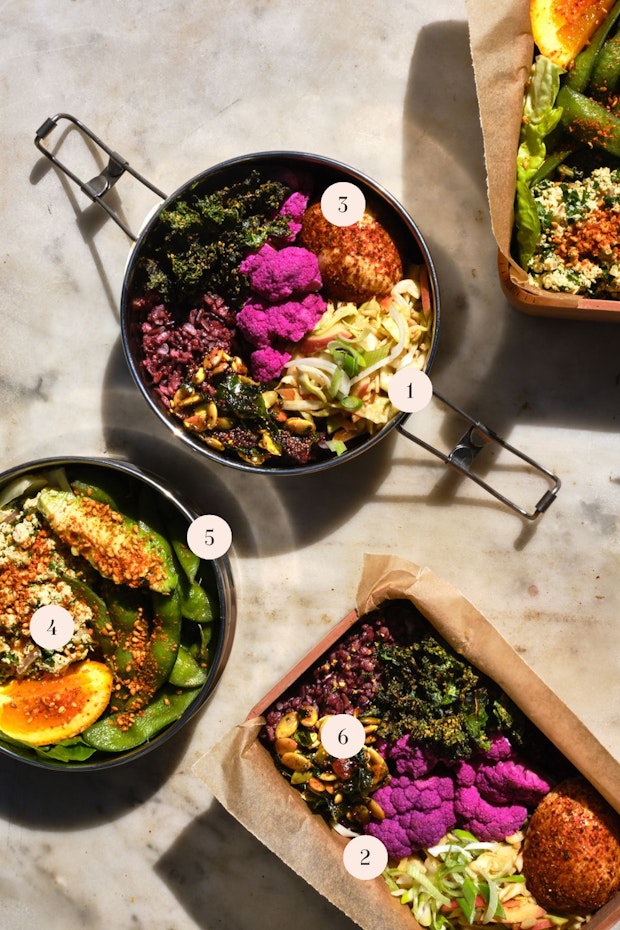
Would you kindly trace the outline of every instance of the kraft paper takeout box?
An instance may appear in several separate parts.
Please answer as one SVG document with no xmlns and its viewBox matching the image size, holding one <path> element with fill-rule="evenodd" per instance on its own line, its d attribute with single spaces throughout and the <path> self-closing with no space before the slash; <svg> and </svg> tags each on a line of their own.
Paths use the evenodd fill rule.
<svg viewBox="0 0 620 930">
<path fill-rule="evenodd" d="M 470 44 L 475 76 L 486 163 L 488 196 L 492 228 L 498 247 L 498 269 L 504 293 L 515 307 L 529 314 L 582 320 L 620 322 L 620 301 L 587 299 L 574 295 L 553 293 L 527 284 L 527 276 L 511 255 L 511 244 L 516 176 L 516 162 L 524 93 L 534 55 L 534 45 L 531 30 L 528 0 L 467 0 Z"/>
<path fill-rule="evenodd" d="M 429 570 L 392 556 L 366 555 L 356 600 L 357 606 L 251 710 L 246 720 L 232 730 L 194 765 L 194 770 L 221 804 L 258 839 L 307 882 L 365 930 L 415 930 L 419 927 L 408 909 L 390 895 L 382 878 L 367 881 L 353 878 L 343 867 L 342 852 L 347 840 L 330 829 L 320 816 L 312 814 L 304 801 L 281 775 L 267 750 L 257 739 L 265 710 L 363 616 L 387 599 L 408 598 L 452 647 L 498 683 L 531 719 L 620 813 L 620 764 L 595 738 L 584 725 L 548 687 L 489 622 L 460 592 Z M 620 892 L 588 922 L 588 930 L 609 930 L 620 921 Z"/>
</svg>

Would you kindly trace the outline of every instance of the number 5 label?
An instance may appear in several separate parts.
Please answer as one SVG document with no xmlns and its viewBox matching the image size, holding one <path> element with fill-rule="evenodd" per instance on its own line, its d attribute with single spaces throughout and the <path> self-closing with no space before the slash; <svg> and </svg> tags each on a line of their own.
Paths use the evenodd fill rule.
<svg viewBox="0 0 620 930">
<path fill-rule="evenodd" d="M 187 544 L 194 554 L 205 560 L 212 560 L 222 557 L 230 548 L 232 541 L 232 532 L 228 523 L 220 517 L 215 515 L 202 515 L 194 520 L 189 527 L 187 533 Z"/>
</svg>

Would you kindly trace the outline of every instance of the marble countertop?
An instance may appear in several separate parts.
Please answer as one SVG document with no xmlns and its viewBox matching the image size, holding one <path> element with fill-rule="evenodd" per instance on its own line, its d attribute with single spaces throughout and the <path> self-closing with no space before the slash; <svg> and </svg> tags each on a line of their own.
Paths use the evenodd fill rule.
<svg viewBox="0 0 620 930">
<path fill-rule="evenodd" d="M 0 757 L 0 882 L 3 928 L 15 930 L 44 923 L 49 929 L 229 930 L 327 927 L 348 930 L 354 926 L 239 826 L 209 795 L 191 767 L 352 606 L 364 552 L 394 553 L 435 570 L 475 603 L 619 761 L 620 723 L 618 708 L 620 501 L 618 328 L 611 324 L 558 321 L 524 316 L 509 306 L 501 293 L 486 200 L 485 173 L 464 0 L 287 3 L 283 0 L 189 3 L 58 0 L 9 1 L 0 8 L 2 130 L 0 170 L 1 244 L 0 463 L 1 469 L 50 454 L 126 457 L 187 491 L 205 512 L 220 513 L 233 527 L 232 563 L 238 606 L 237 633 L 228 665 L 208 708 L 167 748 L 132 765 L 97 775 L 49 773 Z M 535 523 L 525 521 L 395 432 L 355 461 L 313 476 L 278 480 L 210 464 L 177 447 L 133 386 L 120 341 L 119 296 L 130 240 L 39 156 L 32 141 L 43 120 L 61 111 L 74 113 L 166 193 L 220 160 L 254 151 L 292 149 L 332 156 L 374 177 L 411 211 L 435 259 L 442 295 L 442 319 L 433 382 L 440 391 L 561 477 L 562 487 L 554 505 Z M 134 229 L 154 204 L 150 193 L 124 177 L 110 197 Z M 509 463 L 496 469 L 528 504 L 545 490 Z"/>
</svg>

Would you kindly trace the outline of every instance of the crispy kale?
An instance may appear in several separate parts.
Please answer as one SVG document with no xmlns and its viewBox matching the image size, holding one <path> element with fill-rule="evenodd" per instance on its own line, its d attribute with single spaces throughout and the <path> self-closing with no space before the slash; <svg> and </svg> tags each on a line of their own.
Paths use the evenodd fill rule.
<svg viewBox="0 0 620 930">
<path fill-rule="evenodd" d="M 382 718 L 380 736 L 394 741 L 408 733 L 413 741 L 429 747 L 437 754 L 449 759 L 468 758 L 474 751 L 490 749 L 490 735 L 499 729 L 514 738 L 516 745 L 520 743 L 518 728 L 521 724 L 517 710 L 497 686 L 432 634 L 428 633 L 409 645 L 388 645 L 379 650 L 384 666 L 382 686 L 375 699 L 375 713 Z"/>
<path fill-rule="evenodd" d="M 248 252 L 260 248 L 270 237 L 279 238 L 289 234 L 288 216 L 278 212 L 290 189 L 280 182 L 269 180 L 263 181 L 257 171 L 252 171 L 248 176 L 229 186 L 203 196 L 198 185 L 183 199 L 178 200 L 160 213 L 158 224 L 153 230 L 154 249 L 141 263 L 144 270 L 146 289 L 156 291 L 168 304 L 175 305 L 194 298 L 203 291 L 217 293 L 228 302 L 243 300 L 248 291 L 247 279 L 239 270 L 239 265 Z"/>
</svg>

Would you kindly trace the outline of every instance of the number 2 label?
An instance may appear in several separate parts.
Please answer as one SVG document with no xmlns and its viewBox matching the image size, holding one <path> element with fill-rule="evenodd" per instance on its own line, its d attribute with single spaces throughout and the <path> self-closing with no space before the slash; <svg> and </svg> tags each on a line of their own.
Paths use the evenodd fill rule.
<svg viewBox="0 0 620 930">
<path fill-rule="evenodd" d="M 381 875 L 388 863 L 388 854 L 384 843 L 378 838 L 368 835 L 360 835 L 350 840 L 344 848 L 343 853 L 343 863 L 346 869 L 353 877 L 364 880 L 373 879 Z"/>
</svg>

